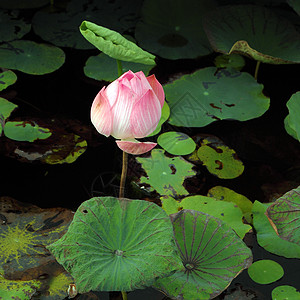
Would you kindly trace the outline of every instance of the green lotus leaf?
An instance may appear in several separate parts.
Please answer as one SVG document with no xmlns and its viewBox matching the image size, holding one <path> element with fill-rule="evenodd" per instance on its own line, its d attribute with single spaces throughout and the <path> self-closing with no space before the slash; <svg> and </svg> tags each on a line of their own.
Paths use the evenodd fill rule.
<svg viewBox="0 0 300 300">
<path fill-rule="evenodd" d="M 7 119 L 14 110 L 14 109 L 18 107 L 17 105 L 1 97 L 0 98 L 0 121 L 3 122 Z"/>
<path fill-rule="evenodd" d="M 0 8 L 11 9 L 23 9 L 36 8 L 44 6 L 48 4 L 49 4 L 49 0 L 25 0 L 27 1 L 21 0 L 9 0 L 11 1 L 4 0 L 0 0 Z"/>
<path fill-rule="evenodd" d="M 240 208 L 243 213 L 243 215 L 247 221 L 248 223 L 252 223 L 252 219 L 251 214 L 253 203 L 246 197 L 228 188 L 221 186 L 215 186 L 208 191 L 208 196 L 213 198 L 217 200 L 231 202 L 235 204 Z"/>
<path fill-rule="evenodd" d="M 288 108 L 289 112 L 289 114 L 285 120 L 284 124 L 285 126 L 286 131 L 292 136 L 299 141 L 300 141 L 300 92 L 296 92 L 298 93 L 293 94 L 286 104 Z"/>
<path fill-rule="evenodd" d="M 300 54 L 299 50 L 300 44 L 300 35 L 291 23 L 287 20 L 279 17 L 270 10 L 261 6 L 249 5 L 232 5 L 218 8 L 207 16 L 204 21 L 204 28 L 211 44 L 215 51 L 228 54 L 237 52 L 249 56 L 258 61 L 273 64 L 300 63 Z"/>
<path fill-rule="evenodd" d="M 235 53 L 228 54 L 220 55 L 219 55 L 215 58 L 214 63 L 217 68 L 233 68 L 237 70 L 241 70 L 245 65 L 245 61 L 243 57 L 244 56 L 239 55 Z"/>
<path fill-rule="evenodd" d="M 141 163 L 143 168 L 147 174 L 147 178 L 142 176 L 140 179 L 140 183 L 148 184 L 161 195 L 166 195 L 176 197 L 188 194 L 188 191 L 183 187 L 183 183 L 186 178 L 196 175 L 196 171 L 192 169 L 194 165 L 186 161 L 180 157 L 176 157 L 170 158 L 164 155 L 165 150 L 155 149 L 151 151 L 151 157 L 147 158 L 137 157 L 136 160 Z"/>
<path fill-rule="evenodd" d="M 195 150 L 196 146 L 196 144 L 193 140 L 192 138 L 185 134 L 180 132 L 175 132 L 171 131 L 173 132 L 167 132 L 162 134 L 158 137 L 157 142 L 161 147 L 171 154 L 176 155 L 186 155 L 191 153 Z"/>
<path fill-rule="evenodd" d="M 116 65 L 116 60 L 102 53 L 97 56 L 90 56 L 86 62 L 84 69 L 84 72 L 87 77 L 92 78 L 98 80 L 113 81 L 119 77 L 118 72 L 117 63 Z M 147 65 L 139 63 L 130 62 L 124 61 L 122 64 L 122 72 L 124 73 L 130 70 L 134 72 L 143 71 L 146 76 L 148 75 L 150 70 L 153 68 L 153 65 Z"/>
<path fill-rule="evenodd" d="M 199 195 L 194 196 L 190 196 L 182 199 L 180 202 L 171 197 L 162 197 L 161 200 L 162 204 L 162 208 L 169 214 L 175 213 L 184 209 L 189 209 L 199 211 L 210 215 L 220 219 L 232 228 L 237 234 L 240 238 L 244 238 L 245 234 L 253 228 L 251 226 L 243 223 L 242 220 L 243 215 L 240 208 L 233 203 L 224 201 L 217 200 L 213 198 Z"/>
<path fill-rule="evenodd" d="M 248 269 L 248 273 L 251 279 L 257 283 L 262 284 L 267 284 L 272 283 L 280 279 L 284 274 L 283 268 L 277 262 L 270 260 L 261 260 L 254 262 Z"/>
<path fill-rule="evenodd" d="M 278 199 L 271 205 L 267 208 L 266 214 L 274 229 L 279 236 L 281 238 L 290 242 L 295 243 L 300 246 L 300 185 L 299 187 L 288 192 Z"/>
<path fill-rule="evenodd" d="M 60 208 L 42 209 L 33 205 L 23 204 L 10 198 L 2 197 L 0 204 L 0 211 L 2 223 L 3 224 L 0 228 L 0 264 L 3 269 L 3 275 L 6 279 L 15 280 L 21 279 L 27 281 L 29 280 L 38 279 L 40 275 L 47 274 L 50 276 L 58 271 L 61 267 L 56 263 L 54 258 L 45 247 L 47 245 L 59 239 L 66 231 L 73 217 L 72 211 L 66 209 Z"/>
<path fill-rule="evenodd" d="M 65 60 L 65 54 L 61 49 L 51 45 L 43 44 L 39 44 L 32 41 L 22 40 L 17 40 L 0 45 L 0 63 L 1 67 L 5 68 L 18 70 L 23 72 L 34 75 L 40 75 L 53 72 L 62 66 Z"/>
<path fill-rule="evenodd" d="M 161 131 L 161 127 L 163 123 L 167 121 L 170 115 L 170 109 L 168 104 L 165 100 L 162 109 L 161 117 L 159 122 L 156 128 L 152 133 L 148 135 L 148 137 L 153 136 L 157 134 Z"/>
<path fill-rule="evenodd" d="M 0 74 L 0 91 L 4 90 L 5 89 L 9 86 L 15 83 L 17 79 L 17 78 L 16 74 L 12 71 L 10 70 L 8 70 L 1 73 Z"/>
<path fill-rule="evenodd" d="M 282 286 L 278 286 L 272 290 L 272 300 L 280 300 L 293 299 L 297 300 L 300 299 L 300 292 L 297 291 L 296 288 L 288 285 L 280 285 Z"/>
<path fill-rule="evenodd" d="M 211 9 L 215 7 L 215 1 L 201 0 L 190 0 L 187 5 L 186 1 L 182 0 L 167 0 L 163 1 L 155 0 L 145 0 L 141 12 L 141 21 L 136 25 L 135 36 L 138 42 L 143 48 L 164 58 L 171 59 L 194 58 L 201 56 L 207 55 L 212 52 L 208 41 L 203 29 L 202 22 L 202 17 Z"/>
<path fill-rule="evenodd" d="M 235 178 L 239 176 L 243 173 L 244 169 L 244 165 L 238 158 L 236 152 L 232 149 L 225 145 L 212 142 L 208 139 L 203 139 L 201 145 L 197 151 L 197 155 L 200 160 L 210 173 L 215 175 L 220 178 L 225 179 L 230 179 Z"/>
<path fill-rule="evenodd" d="M 185 270 L 179 270 L 169 276 L 164 278 L 160 278 L 155 282 L 154 287 L 162 291 L 173 299 L 188 299 L 199 300 L 212 299 L 222 292 L 239 273 L 250 265 L 252 261 L 252 255 L 250 250 L 229 226 L 219 219 L 201 212 L 190 210 L 183 210 L 178 213 L 171 216 L 173 224 L 176 241 Z"/>
<path fill-rule="evenodd" d="M 31 27 L 32 26 L 24 21 L 24 20 L 19 17 L 19 11 L 2 11 L 4 10 L 0 11 L 0 42 L 12 41 L 13 40 L 17 39 L 21 39 L 24 35 L 30 31 Z"/>
<path fill-rule="evenodd" d="M 191 74 L 185 75 L 171 83 L 164 85 L 167 100 L 169 104 L 171 113 L 169 123 L 176 126 L 193 127 L 203 127 L 217 120 L 232 119 L 244 121 L 259 117 L 267 111 L 269 107 L 270 99 L 263 95 L 263 85 L 257 83 L 253 77 L 249 74 L 232 69 L 223 69 L 219 70 L 214 67 L 208 67 L 197 71 Z"/>
<path fill-rule="evenodd" d="M 107 55 L 115 59 L 145 64 L 148 65 L 155 65 L 155 56 L 143 50 L 134 43 L 128 40 L 121 35 L 117 32 L 101 26 L 95 24 L 84 20 L 80 26 L 80 31 L 83 36 L 98 49 Z"/>
<path fill-rule="evenodd" d="M 20 141 L 27 141 L 32 142 L 38 139 L 46 139 L 51 136 L 52 133 L 49 129 L 41 127 L 37 124 L 35 122 L 27 121 L 10 121 L 5 123 L 4 130 L 4 135 L 9 138 L 13 140 Z"/>
<path fill-rule="evenodd" d="M 257 240 L 260 246 L 266 250 L 277 255 L 286 257 L 287 258 L 300 258 L 300 246 L 295 243 L 290 242 L 279 237 L 274 230 L 265 214 L 266 210 L 270 204 L 263 204 L 256 200 L 253 205 L 252 211 L 253 215 L 253 225 L 256 231 L 257 236 Z"/>
<path fill-rule="evenodd" d="M 48 247 L 67 271 L 74 277 L 78 292 L 99 291 L 114 291 L 119 290 L 128 291 L 150 285 L 156 277 L 164 276 L 178 268 L 182 268 L 182 264 L 176 250 L 174 241 L 172 224 L 166 213 L 156 204 L 140 200 L 120 199 L 109 197 L 93 198 L 82 203 L 76 212 L 67 233 L 59 240 Z"/>
</svg>

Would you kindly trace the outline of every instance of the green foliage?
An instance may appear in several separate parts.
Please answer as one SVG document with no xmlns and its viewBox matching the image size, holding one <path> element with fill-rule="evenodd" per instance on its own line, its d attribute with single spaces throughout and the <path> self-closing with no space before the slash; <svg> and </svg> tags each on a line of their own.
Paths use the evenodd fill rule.
<svg viewBox="0 0 300 300">
<path fill-rule="evenodd" d="M 286 104 L 289 111 L 289 115 L 285 118 L 284 122 L 285 128 L 288 133 L 289 134 L 299 141 L 300 141 L 300 92 L 296 92 L 298 93 L 293 94 Z"/>
<path fill-rule="evenodd" d="M 266 214 L 272 225 L 279 237 L 285 240 L 290 242 L 295 243 L 300 247 L 300 185 L 299 187 L 288 192 L 278 199 L 267 209 Z"/>
<path fill-rule="evenodd" d="M 295 0 L 287 0 L 287 3 L 296 11 L 299 16 L 300 16 L 300 5 L 299 1 Z"/>
<path fill-rule="evenodd" d="M 271 10 L 261 6 L 249 5 L 233 5 L 229 6 L 223 6 L 212 12 L 207 16 L 204 22 L 204 27 L 210 42 L 215 51 L 229 54 L 235 52 L 249 56 L 258 61 L 274 64 L 299 63 L 300 59 L 299 47 L 300 45 L 300 35 L 294 27 L 288 20 L 278 17 Z M 284 28 L 284 30 L 278 30 L 278 28 Z"/>
<path fill-rule="evenodd" d="M 158 137 L 157 142 L 161 147 L 171 154 L 176 155 L 186 155 L 191 153 L 195 150 L 196 146 L 195 142 L 187 135 L 183 133 L 179 132 L 175 132 L 171 131 L 173 132 L 167 132 L 162 134 Z"/>
<path fill-rule="evenodd" d="M 32 142 L 38 139 L 46 139 L 51 136 L 52 133 L 49 129 L 41 127 L 37 124 L 34 121 L 32 125 L 31 123 L 33 122 L 23 121 L 8 121 L 7 123 L 6 121 L 4 128 L 4 132 L 5 136 L 13 140 L 20 141 L 27 141 Z"/>
<path fill-rule="evenodd" d="M 243 238 L 248 231 L 253 228 L 249 225 L 243 224 L 242 219 L 242 213 L 239 207 L 230 202 L 216 200 L 214 198 L 198 195 L 183 198 L 180 202 L 170 197 L 163 197 L 161 200 L 163 209 L 169 214 L 175 213 L 183 209 L 189 209 L 194 210 L 205 213 L 220 219 L 228 225 L 242 238 Z"/>
<path fill-rule="evenodd" d="M 269 284 L 274 282 L 278 280 L 284 275 L 284 271 L 282 267 L 276 262 L 272 260 L 261 260 L 254 262 L 248 269 L 248 273 L 251 279 L 256 282 L 260 284 Z"/>
<path fill-rule="evenodd" d="M 112 58 L 108 56 L 102 53 L 97 56 L 90 56 L 86 62 L 84 69 L 85 76 L 98 80 L 113 81 L 119 77 L 116 61 Z M 124 73 L 130 70 L 134 72 L 143 71 L 146 76 L 150 73 L 149 72 L 153 67 L 153 65 L 146 65 L 141 63 L 137 63 L 124 61 L 122 64 L 122 72 Z"/>
<path fill-rule="evenodd" d="M 80 31 L 85 38 L 97 48 L 104 53 L 112 58 L 124 61 L 127 61 L 149 65 L 155 65 L 155 56 L 143 50 L 134 43 L 128 40 L 121 35 L 117 32 L 101 26 L 95 24 L 87 21 L 83 21 L 80 27 Z"/>
<path fill-rule="evenodd" d="M 283 256 L 287 258 L 300 258 L 300 246 L 294 243 L 285 240 L 280 238 L 276 233 L 270 223 L 265 213 L 267 208 L 270 204 L 263 204 L 256 200 L 253 205 L 252 211 L 253 215 L 253 225 L 256 231 L 257 236 L 257 240 L 260 246 L 264 248 L 268 251 L 277 255 Z"/>
<path fill-rule="evenodd" d="M 1 67 L 5 68 L 18 70 L 28 74 L 37 75 L 41 75 L 45 74 L 50 73 L 60 68 L 63 64 L 65 60 L 65 54 L 61 49 L 51 45 L 43 44 L 39 44 L 35 42 L 26 40 L 16 40 L 0 45 L 0 63 Z"/>
<path fill-rule="evenodd" d="M 217 120 L 232 119 L 244 121 L 259 117 L 266 112 L 269 107 L 270 100 L 262 94 L 263 85 L 257 83 L 253 77 L 247 73 L 242 73 L 232 69 L 223 69 L 219 70 L 214 67 L 208 67 L 197 71 L 191 74 L 185 75 L 171 83 L 164 86 L 166 97 L 170 107 L 171 113 L 169 123 L 176 126 L 195 127 L 203 127 Z"/>
<path fill-rule="evenodd" d="M 277 287 L 272 290 L 272 300 L 281 300 L 292 299 L 299 300 L 300 298 L 300 292 L 297 291 L 294 287 L 286 285 L 282 285 Z"/>
<path fill-rule="evenodd" d="M 0 74 L 0 91 L 4 90 L 5 89 L 9 86 L 15 83 L 17 79 L 17 78 L 16 74 L 12 71 L 10 70 L 8 70 L 1 73 Z"/>
<path fill-rule="evenodd" d="M 155 278 L 166 275 L 176 269 L 181 269 L 182 265 L 175 246 L 171 221 L 165 212 L 155 204 L 141 200 L 119 199 L 111 197 L 91 198 L 83 203 L 76 212 L 67 233 L 59 240 L 48 247 L 65 269 L 69 271 L 74 278 L 79 292 L 98 291 L 114 291 L 118 290 L 127 291 L 148 286 L 153 283 Z"/>
<path fill-rule="evenodd" d="M 164 155 L 164 150 L 155 149 L 151 151 L 151 157 L 145 158 L 140 157 L 136 158 L 138 162 L 142 164 L 142 168 L 144 169 L 147 174 L 147 178 L 141 176 L 140 183 L 148 184 L 161 195 L 165 195 L 175 197 L 189 194 L 183 186 L 184 178 L 191 177 L 197 173 L 192 169 L 193 165 L 180 157 L 176 157 L 170 158 Z"/>
<path fill-rule="evenodd" d="M 198 300 L 211 299 L 221 293 L 240 272 L 251 264 L 252 260 L 252 255 L 250 250 L 228 225 L 219 219 L 208 215 L 204 213 L 191 210 L 184 210 L 171 216 L 173 224 L 176 242 L 178 247 L 185 270 L 179 270 L 169 276 L 164 278 L 160 278 L 155 282 L 154 287 L 162 291 L 173 299 L 180 299 L 187 300 L 191 299 Z"/>
<path fill-rule="evenodd" d="M 171 59 L 194 58 L 200 56 L 207 55 L 212 52 L 202 26 L 202 17 L 211 9 L 215 7 L 215 1 L 207 0 L 190 0 L 187 5 L 186 1 L 182 0 L 167 0 L 163 1 L 157 0 L 145 0 L 141 12 L 141 21 L 136 25 L 135 36 L 140 45 L 144 48 L 164 58 Z"/>
<path fill-rule="evenodd" d="M 245 61 L 243 57 L 244 56 L 239 55 L 235 53 L 233 53 L 229 54 L 219 55 L 215 58 L 214 63 L 217 68 L 233 68 L 237 70 L 241 70 L 245 65 Z"/>
</svg>

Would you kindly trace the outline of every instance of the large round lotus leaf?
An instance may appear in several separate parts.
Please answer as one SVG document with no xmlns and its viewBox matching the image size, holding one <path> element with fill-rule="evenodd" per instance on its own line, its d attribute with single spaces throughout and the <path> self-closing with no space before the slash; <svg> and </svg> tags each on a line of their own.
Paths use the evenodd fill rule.
<svg viewBox="0 0 300 300">
<path fill-rule="evenodd" d="M 292 299 L 299 300 L 300 298 L 300 292 L 298 292 L 296 288 L 288 285 L 282 285 L 277 287 L 272 290 L 272 300 L 294 300 Z"/>
<path fill-rule="evenodd" d="M 253 205 L 252 211 L 253 215 L 253 225 L 256 231 L 257 235 L 257 240 L 260 246 L 264 248 L 268 251 L 277 255 L 286 257 L 287 258 L 300 258 L 300 246 L 295 243 L 290 242 L 279 237 L 274 230 L 265 214 L 267 207 L 271 204 L 263 204 L 256 200 Z"/>
<path fill-rule="evenodd" d="M 185 75 L 171 83 L 164 85 L 167 100 L 169 104 L 171 112 L 169 123 L 176 126 L 193 127 L 203 127 L 217 120 L 232 119 L 244 121 L 259 117 L 266 112 L 269 107 L 270 99 L 263 95 L 263 85 L 257 83 L 253 77 L 247 73 L 242 73 L 232 69 L 223 69 L 219 70 L 214 67 L 208 67 L 197 71 L 192 74 Z"/>
<path fill-rule="evenodd" d="M 188 299 L 199 300 L 212 299 L 222 292 L 239 273 L 250 265 L 252 261 L 252 255 L 250 250 L 229 226 L 219 219 L 211 216 L 204 213 L 191 210 L 184 210 L 171 216 L 173 224 L 176 241 L 185 270 L 179 270 L 167 277 L 158 279 L 153 286 L 162 291 L 173 299 Z"/>
<path fill-rule="evenodd" d="M 11 69 L 15 69 L 29 74 L 36 75 L 40 75 L 53 72 L 62 66 L 65 60 L 65 54 L 61 49 L 54 46 L 43 44 L 39 44 L 31 41 L 21 40 L 18 40 L 7 43 L 0 46 L 0 63 L 1 67 Z"/>
<path fill-rule="evenodd" d="M 102 53 L 97 56 L 92 56 L 87 59 L 84 69 L 84 74 L 88 77 L 98 80 L 113 81 L 119 77 L 117 65 L 116 60 Z M 146 65 L 138 63 L 128 62 L 124 61 L 122 64 L 122 72 L 124 73 L 130 70 L 133 72 L 143 71 L 146 76 L 150 73 L 149 72 L 153 67 L 153 65 Z"/>
<path fill-rule="evenodd" d="M 168 104 L 165 100 L 162 109 L 161 117 L 158 124 L 156 128 L 152 133 L 148 135 L 148 137 L 153 136 L 157 134 L 161 131 L 161 127 L 163 123 L 167 121 L 170 115 L 170 109 Z"/>
<path fill-rule="evenodd" d="M 243 215 L 247 221 L 248 223 L 252 223 L 251 211 L 252 209 L 253 203 L 246 197 L 228 188 L 221 186 L 215 186 L 208 191 L 208 196 L 211 197 L 215 198 L 217 200 L 225 201 L 234 203 L 235 204 L 240 208 L 243 213 Z"/>
<path fill-rule="evenodd" d="M 32 142 L 38 139 L 46 139 L 51 136 L 52 133 L 49 129 L 41 127 L 37 125 L 34 121 L 32 125 L 30 121 L 8 121 L 10 122 L 6 122 L 4 128 L 4 132 L 5 136 L 13 140 L 20 141 L 27 141 Z"/>
<path fill-rule="evenodd" d="M 163 208 L 168 214 L 172 214 L 177 212 L 183 209 L 189 209 L 199 211 L 210 215 L 220 219 L 226 223 L 242 238 L 243 238 L 248 231 L 252 229 L 251 226 L 243 223 L 242 218 L 243 216 L 240 208 L 233 203 L 224 201 L 217 200 L 213 198 L 199 195 L 191 196 L 182 199 L 180 202 L 170 197 L 161 199 Z"/>
<path fill-rule="evenodd" d="M 212 175 L 213 174 L 222 179 L 230 179 L 235 178 L 239 176 L 243 173 L 244 169 L 243 163 L 239 160 L 235 151 L 227 146 L 223 144 L 211 143 L 209 141 L 204 140 L 204 142 L 197 151 L 197 155 L 200 160 Z"/>
<path fill-rule="evenodd" d="M 9 86 L 15 83 L 17 79 L 17 78 L 16 74 L 12 71 L 10 70 L 8 70 L 1 73 L 0 74 L 0 91 L 4 90 L 5 89 Z"/>
<path fill-rule="evenodd" d="M 288 20 L 278 17 L 270 10 L 261 6 L 247 5 L 237 5 L 221 7 L 209 14 L 204 21 L 204 28 L 211 44 L 215 51 L 229 54 L 235 52 L 247 55 L 256 60 L 273 64 L 296 63 L 300 63 L 300 35 L 294 27 Z"/>
<path fill-rule="evenodd" d="M 76 212 L 67 233 L 59 240 L 48 247 L 62 265 L 74 277 L 78 292 L 99 291 L 114 291 L 119 290 L 128 291 L 150 285 L 156 277 L 165 276 L 175 269 L 183 267 L 177 253 L 174 241 L 172 224 L 166 213 L 158 206 L 153 203 L 140 200 L 118 199 L 111 197 L 102 197 L 100 198 L 93 198 L 83 203 Z"/>
<path fill-rule="evenodd" d="M 175 132 L 171 131 L 173 132 L 167 132 L 162 134 L 158 137 L 157 142 L 161 147 L 171 154 L 176 155 L 186 155 L 191 153 L 195 150 L 196 146 L 196 144 L 193 140 L 192 138 L 185 134 L 180 132 Z"/>
<path fill-rule="evenodd" d="M 183 0 L 167 0 L 163 1 L 157 0 L 146 0 L 143 5 L 141 14 L 142 18 L 136 27 L 135 36 L 140 45 L 147 50 L 168 59 L 195 58 L 199 56 L 207 55 L 212 51 L 202 26 L 202 16 L 215 7 L 214 1 L 204 0 L 191 0 L 187 2 Z"/>
<path fill-rule="evenodd" d="M 257 283 L 262 284 L 267 284 L 272 283 L 278 280 L 283 276 L 284 272 L 282 267 L 277 262 L 270 260 L 261 260 L 254 262 L 248 269 L 248 273 L 251 279 Z"/>
<path fill-rule="evenodd" d="M 140 183 L 150 184 L 152 190 L 156 190 L 160 195 L 166 195 L 176 197 L 188 194 L 188 191 L 184 188 L 183 183 L 186 178 L 196 175 L 196 171 L 192 169 L 194 165 L 188 162 L 181 157 L 175 157 L 171 158 L 164 155 L 164 150 L 159 149 L 155 149 L 151 151 L 151 157 L 147 158 L 139 157 L 135 159 L 140 163 L 147 174 L 147 177 L 140 177 Z"/>
<path fill-rule="evenodd" d="M 270 221 L 274 229 L 281 238 L 290 242 L 295 243 L 300 246 L 300 185 L 299 187 L 288 192 L 278 199 L 267 209 L 266 214 Z"/>
<path fill-rule="evenodd" d="M 0 0 L 0 8 L 11 9 L 25 9 L 42 7 L 43 6 L 49 4 L 49 0 L 29 0 L 23 1 L 25 0 L 9 0 L 11 1 L 4 0 Z"/>
<path fill-rule="evenodd" d="M 22 38 L 25 34 L 29 32 L 31 28 L 31 25 L 27 23 L 23 20 L 19 18 L 19 12 L 17 11 L 2 11 L 4 10 L 0 11 L 0 42 L 12 41 L 13 40 Z"/>
<path fill-rule="evenodd" d="M 289 114 L 285 120 L 285 125 L 286 131 L 296 139 L 300 140 L 300 92 L 296 92 L 298 93 L 293 94 L 289 100 L 286 105 L 287 105 L 289 112 Z"/>
</svg>

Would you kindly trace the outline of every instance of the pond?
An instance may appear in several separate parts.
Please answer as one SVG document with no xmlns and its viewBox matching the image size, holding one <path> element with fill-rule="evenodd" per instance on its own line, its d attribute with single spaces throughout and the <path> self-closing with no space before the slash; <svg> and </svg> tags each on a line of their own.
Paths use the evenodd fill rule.
<svg viewBox="0 0 300 300">
<path fill-rule="evenodd" d="M 107 292 L 107 286 L 133 286 L 127 299 L 240 299 L 299 299 L 300 246 L 299 217 L 300 154 L 299 99 L 299 50 L 300 36 L 297 30 L 297 7 L 268 1 L 263 5 L 235 5 L 230 1 L 217 1 L 215 5 L 204 1 L 190 1 L 189 6 L 180 1 L 180 10 L 167 0 L 158 12 L 154 1 L 129 1 L 127 8 L 119 1 L 82 1 L 48 4 L 46 0 L 43 6 L 21 7 L 18 1 L 12 1 L 12 7 L 5 7 L 5 1 L 0 1 L 1 15 L 12 37 L 7 37 L 0 28 L 0 79 L 6 84 L 5 72 L 12 70 L 18 77 L 0 91 L 0 163 L 2 172 L 0 188 L 0 216 L 2 221 L 0 244 L 1 253 L 0 300 L 18 296 L 22 299 L 68 299 L 66 290 L 74 278 L 81 291 L 74 299 L 122 299 L 120 292 Z M 99 43 L 97 33 L 90 44 L 83 37 L 86 31 L 97 32 L 92 22 L 81 25 L 82 35 L 78 28 L 85 19 L 124 34 L 129 39 L 136 39 L 138 45 L 149 54 L 143 54 L 150 61 L 155 54 L 155 66 L 135 61 L 141 53 L 134 48 L 133 62 L 123 62 L 122 72 L 143 70 L 148 77 L 153 74 L 164 89 L 165 98 L 160 131 L 138 140 L 158 144 L 153 150 L 139 155 L 129 154 L 125 196 L 133 201 L 118 200 L 123 152 L 118 148 L 114 138 L 99 134 L 91 122 L 90 114 L 92 102 L 100 90 L 118 77 L 118 65 L 114 60 L 98 50 L 93 45 Z M 134 255 L 140 260 L 132 262 L 141 273 L 149 271 L 145 265 L 157 264 L 148 257 L 151 249 L 164 258 L 164 270 L 155 270 L 151 279 L 134 281 L 136 275 L 127 265 L 117 271 L 115 263 L 105 270 L 105 263 L 89 263 L 86 268 L 95 274 L 88 278 L 89 284 L 81 283 L 80 272 L 65 272 L 70 266 L 56 246 L 46 248 L 64 235 L 68 255 L 74 255 L 68 242 L 81 243 L 76 233 L 84 230 L 87 244 L 95 243 L 92 231 L 72 225 L 73 235 L 65 234 L 72 221 L 87 217 L 89 211 L 96 215 L 95 219 L 90 219 L 100 239 L 125 240 L 142 235 L 141 247 Z M 56 58 L 31 60 L 36 54 L 33 44 L 22 45 L 23 41 L 33 41 L 37 44 L 56 45 Z M 166 226 L 162 238 L 164 243 L 157 242 L 157 248 L 151 248 L 156 242 L 143 243 L 147 232 L 158 233 L 160 226 Z M 276 22 L 283 16 L 290 16 L 290 22 L 283 34 L 264 20 Z M 255 270 L 255 261 L 275 261 L 278 265 Z M 233 13 L 245 20 L 240 32 L 231 17 Z M 232 43 L 235 34 L 248 41 L 249 45 Z M 166 224 L 152 225 L 158 220 L 148 210 L 155 211 Z M 114 221 L 101 214 L 106 206 L 110 208 Z M 174 278 L 166 281 L 173 273 L 185 278 L 173 285 Z M 86 286 L 96 286 L 99 273 L 99 290 L 88 292 Z M 231 57 L 220 54 L 229 52 L 228 45 L 237 47 Z M 97 256 L 86 256 L 83 264 L 98 260 Z M 224 266 L 219 261 L 228 260 L 238 257 L 231 265 Z M 85 201 L 94 197 L 104 197 L 97 204 Z M 115 259 L 123 258 L 123 252 L 114 248 Z M 205 16 L 196 12 L 200 7 L 211 12 Z M 180 248 L 195 255 L 182 255 L 178 263 Z M 214 22 L 216 17 L 225 26 L 220 29 Z M 125 205 L 131 213 L 118 215 Z M 101 243 L 99 261 L 106 256 Z M 255 30 L 247 33 L 247 26 L 253 22 Z M 192 287 L 201 290 L 198 295 L 188 291 Z M 36 71 L 38 65 L 43 69 L 50 66 L 51 71 Z M 278 218 L 278 211 L 283 207 L 284 219 Z M 233 253 L 219 256 L 226 248 Z M 199 30 L 199 40 L 193 29 L 196 25 Z M 289 45 L 280 40 L 284 33 Z M 132 283 L 124 285 L 132 273 Z M 217 240 L 213 239 L 217 231 L 221 230 Z M 202 236 L 197 250 L 193 247 Z M 179 271 L 178 264 L 184 265 L 184 271 Z M 170 17 L 170 25 L 163 17 Z M 136 227 L 146 231 L 135 232 Z M 245 9 L 252 13 L 243 15 Z"/>
</svg>

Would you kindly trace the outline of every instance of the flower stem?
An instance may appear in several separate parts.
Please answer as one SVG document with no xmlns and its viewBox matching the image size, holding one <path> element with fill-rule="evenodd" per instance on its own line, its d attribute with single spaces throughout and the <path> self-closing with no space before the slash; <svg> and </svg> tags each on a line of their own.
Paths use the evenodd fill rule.
<svg viewBox="0 0 300 300">
<path fill-rule="evenodd" d="M 123 300 L 127 300 L 127 293 L 123 291 L 121 292 Z"/>
<path fill-rule="evenodd" d="M 254 77 L 256 81 L 257 80 L 259 67 L 261 62 L 259 61 L 257 61 L 255 71 Z"/>
<path fill-rule="evenodd" d="M 123 155 L 122 170 L 120 184 L 119 198 L 123 198 L 124 196 L 125 186 L 127 171 L 128 159 L 128 155 L 127 153 L 123 151 Z"/>
<path fill-rule="evenodd" d="M 117 59 L 116 61 L 117 63 L 118 71 L 118 75 L 119 77 L 123 74 L 122 63 L 121 61 Z"/>
</svg>

